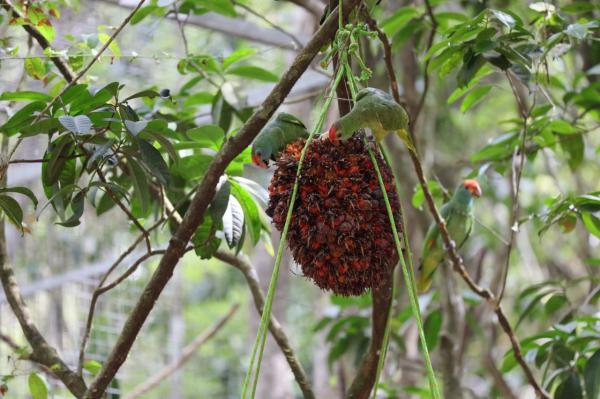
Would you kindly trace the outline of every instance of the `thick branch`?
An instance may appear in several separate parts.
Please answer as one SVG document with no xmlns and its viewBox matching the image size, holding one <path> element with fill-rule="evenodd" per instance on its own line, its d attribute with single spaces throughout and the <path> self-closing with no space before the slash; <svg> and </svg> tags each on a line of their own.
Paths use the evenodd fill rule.
<svg viewBox="0 0 600 399">
<path fill-rule="evenodd" d="M 32 38 L 36 40 L 42 49 L 51 48 L 51 45 L 46 38 L 42 35 L 40 31 L 30 24 L 25 24 L 21 26 Z M 75 74 L 70 67 L 67 62 L 58 57 L 51 57 L 52 61 L 61 73 L 67 82 L 74 80 Z M 10 0 L 2 0 L 1 4 L 4 9 L 7 10 L 9 14 L 16 18 L 24 19 L 24 17 L 16 7 L 12 4 Z"/>
<path fill-rule="evenodd" d="M 371 339 L 368 349 L 362 360 L 356 375 L 347 393 L 346 398 L 351 399 L 368 399 L 375 382 L 377 365 L 379 360 L 381 346 L 384 336 L 388 313 L 392 302 L 392 291 L 393 275 L 391 270 L 385 277 L 385 279 L 380 288 L 373 290 L 372 296 L 373 304 L 372 306 L 373 312 L 372 316 Z"/>
<path fill-rule="evenodd" d="M 171 375 L 182 367 L 191 359 L 193 354 L 205 343 L 215 335 L 231 318 L 239 308 L 239 304 L 234 304 L 226 314 L 216 323 L 209 329 L 197 336 L 192 342 L 182 349 L 181 356 L 163 368 L 144 382 L 137 386 L 129 393 L 123 399 L 136 399 L 155 387 Z"/>
<path fill-rule="evenodd" d="M 212 160 L 179 227 L 171 239 L 166 252 L 126 322 L 116 343 L 103 368 L 92 383 L 84 398 L 100 398 L 118 370 L 125 360 L 140 330 L 159 296 L 171 277 L 174 269 L 184 252 L 188 242 L 200 223 L 207 208 L 215 193 L 215 188 L 221 176 L 230 162 L 247 147 L 290 92 L 293 86 L 308 67 L 323 45 L 331 40 L 337 29 L 338 12 L 335 10 L 298 55 L 260 107 L 248 120 L 237 134 L 226 142 Z M 349 0 L 344 6 L 344 13 L 349 12 L 358 4 L 358 0 Z"/>
<path fill-rule="evenodd" d="M 303 394 L 304 399 L 314 399 L 315 395 L 311 387 L 307 376 L 301 364 L 297 358 L 281 325 L 275 317 L 271 313 L 269 324 L 269 330 L 285 357 Z M 265 300 L 256 271 L 252 265 L 246 260 L 242 258 L 223 251 L 217 251 L 214 257 L 236 268 L 242 272 L 252 295 L 258 312 L 262 315 Z"/>
</svg>

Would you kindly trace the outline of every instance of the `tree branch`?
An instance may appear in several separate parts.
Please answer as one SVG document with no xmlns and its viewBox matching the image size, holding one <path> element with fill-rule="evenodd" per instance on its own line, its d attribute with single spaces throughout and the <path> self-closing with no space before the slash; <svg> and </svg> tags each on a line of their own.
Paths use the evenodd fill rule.
<svg viewBox="0 0 600 399">
<path fill-rule="evenodd" d="M 215 188 L 221 176 L 230 162 L 247 147 L 290 92 L 293 86 L 308 67 L 323 45 L 332 39 L 337 29 L 338 11 L 334 10 L 321 27 L 296 57 L 294 61 L 258 109 L 247 121 L 236 135 L 228 139 L 212 160 L 179 227 L 171 239 L 167 250 L 127 320 L 117 341 L 104 366 L 92 383 L 85 395 L 85 399 L 99 399 L 118 370 L 125 360 L 140 330 L 159 296 L 171 277 L 174 269 L 184 252 L 188 242 L 200 223 L 209 204 L 215 193 Z M 342 12 L 346 14 L 358 4 L 359 0 L 348 0 Z"/>
<path fill-rule="evenodd" d="M 377 365 L 379 360 L 381 345 L 384 338 L 385 329 L 389 310 L 392 302 L 392 291 L 393 275 L 391 271 L 386 276 L 380 288 L 373 289 L 372 294 L 373 308 L 371 332 L 371 339 L 368 350 L 361 361 L 360 366 L 352 383 L 346 395 L 347 399 L 368 399 L 370 395 L 372 388 L 375 383 Z"/>
<path fill-rule="evenodd" d="M 271 314 L 268 328 L 279 347 L 284 355 L 301 390 L 305 399 L 313 399 L 316 397 L 313 391 L 305 371 L 296 356 L 290 344 L 287 336 L 278 320 Z M 238 256 L 220 250 L 215 253 L 216 258 L 238 269 L 243 274 L 254 300 L 255 305 L 260 315 L 262 315 L 265 300 L 256 271 L 249 261 Z"/>
<path fill-rule="evenodd" d="M 50 42 L 42 35 L 40 31 L 30 24 L 25 24 L 21 27 L 40 45 L 42 49 L 52 48 Z M 54 56 L 50 58 L 67 82 L 74 80 L 75 74 L 68 64 L 68 63 L 58 57 Z M 25 19 L 25 18 L 16 7 L 12 4 L 10 0 L 2 0 L 1 5 L 7 12 L 15 18 Z"/>
<path fill-rule="evenodd" d="M 8 302 L 27 340 L 33 351 L 28 359 L 45 366 L 55 374 L 65 385 L 74 396 L 78 398 L 82 398 L 86 388 L 84 380 L 76 373 L 69 368 L 59 355 L 54 347 L 49 344 L 36 326 L 26 305 L 22 297 L 12 268 L 9 264 L 7 252 L 4 220 L 0 220 L 0 279 Z M 5 157 L 8 149 L 8 138 L 6 135 L 2 141 L 2 156 Z M 2 179 L 1 186 L 5 186 L 7 173 L 5 173 Z"/>
<path fill-rule="evenodd" d="M 124 396 L 124 399 L 136 399 L 155 387 L 171 375 L 182 367 L 191 359 L 193 354 L 205 343 L 224 327 L 225 324 L 229 321 L 239 308 L 239 304 L 235 303 L 230 309 L 222 318 L 209 329 L 197 336 L 192 342 L 182 349 L 181 356 L 163 368 L 144 382 L 134 388 L 131 392 Z"/>
<path fill-rule="evenodd" d="M 423 108 L 424 104 L 429 88 L 429 76 L 428 69 L 431 58 L 429 58 L 424 65 L 424 84 L 423 91 L 413 117 L 413 123 L 415 125 Z M 426 51 L 430 51 L 429 50 L 433 44 L 434 37 L 437 31 L 438 24 L 434 14 L 433 9 L 429 1 L 430 0 L 424 0 L 428 16 L 431 22 L 432 26 L 428 40 L 427 44 Z"/>
</svg>

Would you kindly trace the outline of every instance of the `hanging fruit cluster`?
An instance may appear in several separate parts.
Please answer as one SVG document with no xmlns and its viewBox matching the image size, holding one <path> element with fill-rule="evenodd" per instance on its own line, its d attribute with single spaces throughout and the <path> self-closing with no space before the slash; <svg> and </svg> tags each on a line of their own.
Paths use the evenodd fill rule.
<svg viewBox="0 0 600 399">
<path fill-rule="evenodd" d="M 304 275 L 312 280 L 320 287 L 341 295 L 360 295 L 370 288 L 377 288 L 391 268 L 397 263 L 398 258 L 382 193 L 366 146 L 361 135 L 356 135 L 346 141 L 339 141 L 333 144 L 327 141 L 313 140 L 307 150 L 299 180 L 299 189 L 287 237 L 288 244 L 296 261 L 301 267 Z M 289 201 L 295 180 L 298 163 L 305 140 L 298 140 L 288 145 L 277 162 L 275 171 L 269 187 L 270 200 L 267 212 L 278 230 L 282 231 L 286 219 Z M 394 186 L 392 172 L 377 153 L 377 159 L 399 231 L 400 231 L 398 197 Z"/>
</svg>

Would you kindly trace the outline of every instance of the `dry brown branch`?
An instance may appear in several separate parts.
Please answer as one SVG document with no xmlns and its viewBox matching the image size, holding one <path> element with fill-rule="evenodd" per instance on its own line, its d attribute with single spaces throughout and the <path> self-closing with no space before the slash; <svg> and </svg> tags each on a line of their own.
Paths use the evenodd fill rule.
<svg viewBox="0 0 600 399">
<path fill-rule="evenodd" d="M 32 318 L 28 308 L 21 295 L 14 273 L 13 269 L 10 265 L 7 252 L 4 220 L 0 220 L 0 279 L 8 302 L 27 340 L 33 351 L 28 359 L 44 366 L 51 370 L 56 377 L 60 379 L 74 396 L 78 398 L 82 397 L 86 389 L 86 385 L 84 381 L 78 374 L 71 370 L 58 354 L 55 348 L 48 343 L 37 327 Z M 3 137 L 1 150 L 3 159 L 6 155 L 8 150 L 8 136 Z M 7 174 L 5 173 L 0 184 L 0 186 L 5 186 Z"/>
<path fill-rule="evenodd" d="M 135 399 L 140 397 L 163 381 L 186 364 L 197 350 L 223 328 L 225 324 L 229 321 L 239 308 L 239 304 L 235 303 L 224 316 L 211 327 L 196 337 L 186 346 L 182 349 L 181 356 L 160 370 L 144 382 L 138 385 L 130 392 L 123 399 Z"/>
<path fill-rule="evenodd" d="M 99 399 L 114 376 L 126 359 L 131 347 L 160 294 L 172 276 L 174 269 L 185 250 L 188 242 L 200 223 L 209 204 L 214 196 L 217 183 L 231 161 L 248 146 L 290 92 L 295 83 L 308 67 L 323 45 L 332 39 L 337 29 L 338 10 L 334 10 L 320 28 L 302 50 L 297 55 L 294 61 L 258 109 L 247 121 L 236 135 L 228 139 L 210 163 L 203 179 L 199 185 L 181 224 L 171 239 L 168 247 L 158 266 L 124 325 L 122 331 L 117 340 L 102 369 L 91 384 L 84 397 L 88 399 Z M 357 6 L 359 0 L 349 0 L 345 5 L 343 12 L 347 13 Z"/>
<path fill-rule="evenodd" d="M 305 371 L 296 356 L 290 344 L 287 336 L 278 320 L 271 313 L 268 327 L 274 339 L 284 355 L 301 390 L 305 399 L 313 399 L 315 396 Z M 238 269 L 243 274 L 253 298 L 257 310 L 261 316 L 262 314 L 265 298 L 255 269 L 247 259 L 220 250 L 215 253 L 216 258 Z"/>
</svg>

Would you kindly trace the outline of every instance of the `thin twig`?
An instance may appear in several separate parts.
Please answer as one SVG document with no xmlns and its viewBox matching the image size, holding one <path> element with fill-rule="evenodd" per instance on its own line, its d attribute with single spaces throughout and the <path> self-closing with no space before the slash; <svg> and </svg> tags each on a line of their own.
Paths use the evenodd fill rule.
<svg viewBox="0 0 600 399">
<path fill-rule="evenodd" d="M 98 177 L 104 185 L 106 192 L 114 203 L 125 213 L 130 220 L 143 235 L 146 243 L 147 251 L 152 253 L 152 247 L 149 234 L 147 230 L 143 227 L 137 219 L 125 205 L 121 201 L 112 189 L 108 183 L 102 171 L 98 167 L 96 171 L 98 176 Z"/>
<path fill-rule="evenodd" d="M 189 47 L 187 37 L 185 33 L 185 24 L 186 24 L 190 14 L 186 14 L 186 17 L 184 21 L 181 21 L 178 16 L 179 13 L 178 8 L 176 3 L 177 2 L 173 3 L 173 10 L 175 14 L 175 19 L 183 42 L 185 55 L 186 55 L 186 58 L 189 57 Z"/>
<path fill-rule="evenodd" d="M 239 304 L 235 303 L 226 314 L 211 327 L 196 337 L 186 346 L 182 349 L 180 357 L 176 359 L 153 375 L 145 381 L 133 388 L 132 391 L 125 395 L 123 399 L 135 399 L 140 397 L 158 385 L 186 364 L 191 359 L 193 354 L 204 344 L 220 331 L 233 316 L 239 308 Z"/>
<path fill-rule="evenodd" d="M 235 0 L 233 0 L 232 3 L 237 6 L 245 10 L 256 17 L 260 19 L 270 26 L 274 29 L 289 37 L 293 41 L 296 46 L 296 50 L 303 49 L 303 44 L 297 37 L 291 33 L 287 31 L 271 21 L 263 15 L 255 11 L 247 5 Z"/>
<path fill-rule="evenodd" d="M 307 375 L 290 344 L 287 336 L 281 325 L 274 315 L 271 313 L 268 327 L 271 334 L 284 355 L 299 387 L 302 392 L 305 399 L 310 399 L 316 397 L 312 389 Z M 255 269 L 246 257 L 236 256 L 227 252 L 219 250 L 215 253 L 215 257 L 227 264 L 236 268 L 243 274 L 253 298 L 255 306 L 259 314 L 262 315 L 265 299 L 265 297 L 262 289 Z"/>
<path fill-rule="evenodd" d="M 511 75 L 507 70 L 506 76 L 518 106 L 520 115 L 523 121 L 523 125 L 521 133 L 521 142 L 518 150 L 520 157 L 517 165 L 515 165 L 517 153 L 513 154 L 511 178 L 512 176 L 511 185 L 512 201 L 511 214 L 509 226 L 509 239 L 506 250 L 505 257 L 505 261 L 500 282 L 500 288 L 497 296 L 499 304 L 502 300 L 505 290 L 512 251 L 516 234 L 519 228 L 518 224 L 519 210 L 519 199 L 521 180 L 526 157 L 525 145 L 527 140 L 528 120 L 531 113 L 535 105 L 535 95 L 530 107 L 527 107 L 525 101 L 518 91 L 512 79 Z"/>
<path fill-rule="evenodd" d="M 431 57 L 427 59 L 424 65 L 424 70 L 423 74 L 424 84 L 423 91 L 413 117 L 413 125 L 416 124 L 424 105 L 425 101 L 429 88 L 429 76 L 428 69 Z M 432 47 L 435 35 L 437 31 L 438 24 L 431 5 L 429 0 L 424 0 L 428 16 L 431 22 L 432 26 L 428 39 L 426 50 L 427 52 Z"/>
</svg>

